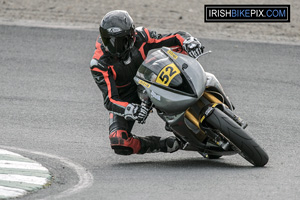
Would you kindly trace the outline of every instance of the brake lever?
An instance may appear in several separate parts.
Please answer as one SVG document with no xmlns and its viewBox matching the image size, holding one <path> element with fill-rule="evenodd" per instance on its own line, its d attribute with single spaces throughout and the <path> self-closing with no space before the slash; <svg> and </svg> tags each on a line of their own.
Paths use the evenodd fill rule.
<svg viewBox="0 0 300 200">
<path fill-rule="evenodd" d="M 153 110 L 153 104 L 154 106 L 153 102 L 148 109 L 148 111 L 147 115 L 143 118 L 144 119 L 137 123 L 144 124 L 148 116 L 151 112 L 153 112 L 152 108 Z"/>
<path fill-rule="evenodd" d="M 195 59 L 197 60 L 202 56 L 213 52 L 210 50 L 201 54 L 197 57 Z"/>
</svg>

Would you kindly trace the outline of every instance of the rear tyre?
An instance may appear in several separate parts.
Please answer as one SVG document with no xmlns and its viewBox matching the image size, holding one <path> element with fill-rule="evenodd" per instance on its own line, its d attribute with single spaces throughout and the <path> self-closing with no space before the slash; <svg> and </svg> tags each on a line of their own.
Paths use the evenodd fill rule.
<svg viewBox="0 0 300 200">
<path fill-rule="evenodd" d="M 268 162 L 269 158 L 266 152 L 257 144 L 255 140 L 251 138 L 247 132 L 243 129 L 233 120 L 220 110 L 216 107 L 213 112 L 210 116 L 206 118 L 206 123 L 210 125 L 214 129 L 220 130 L 222 136 L 224 137 L 233 145 L 240 155 L 255 166 L 259 167 L 263 167 Z"/>
</svg>

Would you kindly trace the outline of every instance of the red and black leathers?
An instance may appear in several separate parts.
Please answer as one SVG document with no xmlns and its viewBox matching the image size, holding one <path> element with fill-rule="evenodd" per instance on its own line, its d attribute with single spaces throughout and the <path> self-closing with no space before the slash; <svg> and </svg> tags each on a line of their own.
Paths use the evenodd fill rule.
<svg viewBox="0 0 300 200">
<path fill-rule="evenodd" d="M 91 64 L 91 71 L 96 83 L 102 92 L 104 100 L 104 104 L 107 109 L 115 115 L 123 116 L 126 106 L 130 103 L 140 103 L 137 93 L 137 87 L 133 79 L 139 67 L 145 59 L 148 53 L 151 49 L 160 48 L 164 46 L 171 47 L 177 47 L 178 51 L 185 53 L 182 48 L 183 42 L 186 38 L 190 37 L 190 34 L 183 32 L 179 32 L 172 34 L 164 35 L 158 34 L 145 28 L 140 27 L 136 29 L 134 46 L 130 51 L 131 62 L 125 64 L 123 60 L 119 60 L 117 57 L 113 57 L 110 53 L 106 51 L 104 46 L 100 37 L 99 36 L 96 42 L 96 48 Z M 110 124 L 114 124 L 114 128 L 110 126 L 110 137 L 112 145 L 116 145 L 116 138 L 122 139 L 122 133 L 124 138 L 132 138 L 132 136 L 127 130 L 123 131 L 124 127 L 117 126 L 115 122 Z M 146 146 L 143 144 L 139 144 L 139 142 L 134 140 L 130 143 L 125 141 L 119 143 L 122 147 L 121 143 L 133 149 L 132 153 L 139 153 L 141 150 L 141 146 Z M 117 120 L 119 117 L 113 117 Z"/>
</svg>

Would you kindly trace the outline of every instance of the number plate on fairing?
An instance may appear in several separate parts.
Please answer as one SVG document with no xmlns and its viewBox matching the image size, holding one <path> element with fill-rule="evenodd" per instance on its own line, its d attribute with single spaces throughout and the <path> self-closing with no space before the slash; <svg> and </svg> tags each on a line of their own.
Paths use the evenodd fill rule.
<svg viewBox="0 0 300 200">
<path fill-rule="evenodd" d="M 158 75 L 156 79 L 156 82 L 163 85 L 168 86 L 169 86 L 169 85 L 174 77 L 176 77 L 176 75 L 180 74 L 180 71 L 174 63 L 172 63 L 168 65 L 163 68 Z"/>
</svg>

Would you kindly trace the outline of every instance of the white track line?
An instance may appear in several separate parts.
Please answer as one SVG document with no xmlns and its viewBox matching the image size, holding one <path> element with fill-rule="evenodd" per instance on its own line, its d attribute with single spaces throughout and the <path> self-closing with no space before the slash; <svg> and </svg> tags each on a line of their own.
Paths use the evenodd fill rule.
<svg viewBox="0 0 300 200">
<path fill-rule="evenodd" d="M 62 192 L 55 195 L 50 196 L 43 198 L 43 200 L 54 199 L 58 199 L 65 198 L 80 192 L 82 190 L 91 187 L 93 184 L 93 176 L 89 171 L 88 173 L 87 169 L 80 165 L 66 158 L 55 155 L 50 154 L 41 152 L 28 150 L 20 148 L 0 145 L 0 148 L 6 149 L 19 151 L 42 156 L 58 160 L 59 162 L 63 163 L 68 166 L 76 172 L 79 179 L 78 183 L 74 186 Z"/>
<path fill-rule="evenodd" d="M 0 149 L 0 199 L 12 198 L 16 198 L 25 195 L 34 190 L 39 189 L 46 185 L 50 180 L 50 174 L 49 170 L 44 167 L 40 164 L 30 159 L 9 151 Z M 49 175 L 49 176 L 45 177 L 40 177 L 36 176 L 40 173 L 44 173 Z M 19 172 L 23 172 L 27 170 L 27 175 L 18 174 Z"/>
<path fill-rule="evenodd" d="M 48 179 L 46 178 L 37 177 L 33 176 L 15 175 L 16 174 L 0 174 L 0 180 L 8 181 L 19 182 L 27 183 L 32 184 L 45 185 L 48 181 Z"/>
<path fill-rule="evenodd" d="M 40 164 L 38 163 L 30 163 L 26 162 L 14 161 L 0 160 L 0 168 L 5 168 L 22 169 L 39 170 L 44 171 L 48 171 L 47 169 Z"/>
<path fill-rule="evenodd" d="M 2 195 L 7 198 L 15 197 L 19 196 L 24 195 L 28 192 L 27 191 L 22 189 L 12 188 L 8 187 L 0 186 L 0 194 L 4 194 Z"/>
<path fill-rule="evenodd" d="M 0 149 L 0 154 L 5 155 L 5 154 L 8 155 L 12 155 L 18 157 L 23 157 L 20 155 L 6 150 Z"/>
</svg>

